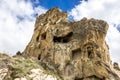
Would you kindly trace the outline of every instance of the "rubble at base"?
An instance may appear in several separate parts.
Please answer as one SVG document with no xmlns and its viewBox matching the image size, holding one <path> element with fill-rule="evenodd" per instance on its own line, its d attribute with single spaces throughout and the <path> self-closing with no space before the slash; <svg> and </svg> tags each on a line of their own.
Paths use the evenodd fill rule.
<svg viewBox="0 0 120 80">
<path fill-rule="evenodd" d="M 32 59 L 22 57 L 22 56 L 11 57 L 5 54 L 0 54 L 0 80 L 59 80 L 59 77 L 54 74 L 49 70 L 48 69 L 46 70 L 41 66 L 40 66 L 38 61 L 34 59 L 30 58 Z"/>
</svg>

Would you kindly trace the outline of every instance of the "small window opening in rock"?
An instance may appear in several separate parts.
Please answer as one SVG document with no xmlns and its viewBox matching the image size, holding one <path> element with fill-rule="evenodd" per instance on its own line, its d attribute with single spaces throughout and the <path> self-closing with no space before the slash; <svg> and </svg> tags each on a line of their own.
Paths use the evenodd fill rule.
<svg viewBox="0 0 120 80">
<path fill-rule="evenodd" d="M 41 58 L 41 54 L 38 55 L 38 60 L 42 59 Z"/>
<path fill-rule="evenodd" d="M 36 40 L 38 43 L 39 39 L 39 36 L 37 36 Z"/>
<path fill-rule="evenodd" d="M 72 51 L 72 59 L 76 59 L 81 56 L 81 49 L 79 48 L 77 49 Z"/>
<path fill-rule="evenodd" d="M 65 43 L 69 42 L 73 34 L 73 32 L 68 33 L 66 36 L 60 37 L 54 36 L 53 41 L 56 42 Z"/>
<path fill-rule="evenodd" d="M 92 52 L 91 51 L 88 51 L 88 56 L 90 59 Z"/>
<path fill-rule="evenodd" d="M 47 39 L 46 38 L 46 32 L 41 35 L 42 39 L 43 40 Z"/>
<path fill-rule="evenodd" d="M 91 48 L 92 47 L 87 47 L 88 58 L 92 58 L 92 53 L 93 55 Z"/>
</svg>

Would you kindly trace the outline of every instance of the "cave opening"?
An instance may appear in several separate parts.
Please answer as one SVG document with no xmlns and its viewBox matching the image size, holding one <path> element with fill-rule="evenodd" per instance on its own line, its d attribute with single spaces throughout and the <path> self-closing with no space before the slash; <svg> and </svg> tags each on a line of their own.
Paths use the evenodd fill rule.
<svg viewBox="0 0 120 80">
<path fill-rule="evenodd" d="M 53 41 L 56 42 L 62 43 L 66 43 L 70 41 L 73 34 L 73 32 L 68 33 L 66 36 L 59 37 L 55 36 L 54 35 Z"/>
<path fill-rule="evenodd" d="M 41 54 L 38 55 L 38 60 L 42 59 L 41 58 Z"/>
<path fill-rule="evenodd" d="M 92 52 L 90 51 L 88 51 L 88 58 L 91 58 Z"/>
<path fill-rule="evenodd" d="M 46 32 L 41 35 L 42 40 L 45 40 L 46 38 Z"/>
<path fill-rule="evenodd" d="M 93 56 L 93 51 L 91 46 L 88 46 L 87 49 L 88 58 L 92 58 Z"/>
<path fill-rule="evenodd" d="M 37 43 L 39 40 L 39 34 L 36 39 Z"/>
<path fill-rule="evenodd" d="M 79 48 L 72 51 L 72 58 L 73 60 L 79 58 L 81 55 L 81 49 Z"/>
</svg>

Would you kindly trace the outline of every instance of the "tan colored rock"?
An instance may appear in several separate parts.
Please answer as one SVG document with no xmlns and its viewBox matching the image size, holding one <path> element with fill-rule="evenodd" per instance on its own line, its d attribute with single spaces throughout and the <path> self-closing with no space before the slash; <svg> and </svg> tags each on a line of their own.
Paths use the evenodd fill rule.
<svg viewBox="0 0 120 80">
<path fill-rule="evenodd" d="M 40 64 L 45 66 L 52 70 L 61 77 L 65 80 L 114 80 L 120 80 L 120 79 L 117 74 L 110 68 L 111 64 L 111 63 L 108 46 L 106 43 L 105 38 L 108 29 L 108 25 L 105 21 L 101 20 L 83 18 L 81 21 L 73 22 L 68 20 L 67 15 L 68 14 L 64 12 L 60 12 L 58 8 L 54 8 L 46 12 L 46 14 L 43 14 L 37 17 L 33 36 L 31 40 L 27 46 L 23 53 L 23 55 L 26 55 L 30 57 L 34 57 L 40 60 Z M 111 74 L 114 73 L 115 75 Z"/>
<path fill-rule="evenodd" d="M 19 56 L 9 57 L 8 55 L 4 54 L 0 54 L 0 80 L 59 80 L 59 77 L 49 70 L 47 70 L 43 68 L 38 64 L 38 60 L 31 58 L 25 58 L 21 56 Z"/>
<path fill-rule="evenodd" d="M 4 80 L 4 78 L 7 74 L 8 70 L 8 68 L 4 68 L 0 69 L 0 80 Z"/>
</svg>

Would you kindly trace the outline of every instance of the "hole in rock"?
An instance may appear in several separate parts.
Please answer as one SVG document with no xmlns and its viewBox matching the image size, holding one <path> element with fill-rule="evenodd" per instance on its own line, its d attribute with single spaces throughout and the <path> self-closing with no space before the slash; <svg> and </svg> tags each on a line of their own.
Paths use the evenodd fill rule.
<svg viewBox="0 0 120 80">
<path fill-rule="evenodd" d="M 41 54 L 38 55 L 38 60 L 42 59 L 41 58 Z"/>
<path fill-rule="evenodd" d="M 93 54 L 92 47 L 88 46 L 90 47 L 87 47 L 88 58 L 92 58 L 93 56 Z"/>
<path fill-rule="evenodd" d="M 77 49 L 72 51 L 72 59 L 76 59 L 80 57 L 81 55 L 81 49 L 79 48 Z"/>
<path fill-rule="evenodd" d="M 73 34 L 73 32 L 68 33 L 66 36 L 60 37 L 54 36 L 53 41 L 56 42 L 65 43 L 69 42 Z"/>
<path fill-rule="evenodd" d="M 46 32 L 41 35 L 42 40 L 45 40 L 46 38 Z"/>
<path fill-rule="evenodd" d="M 39 34 L 36 39 L 37 43 L 39 40 Z"/>
<path fill-rule="evenodd" d="M 92 54 L 92 52 L 90 51 L 88 51 L 88 57 L 90 58 Z"/>
</svg>

